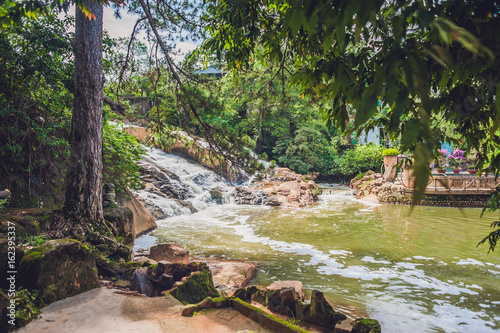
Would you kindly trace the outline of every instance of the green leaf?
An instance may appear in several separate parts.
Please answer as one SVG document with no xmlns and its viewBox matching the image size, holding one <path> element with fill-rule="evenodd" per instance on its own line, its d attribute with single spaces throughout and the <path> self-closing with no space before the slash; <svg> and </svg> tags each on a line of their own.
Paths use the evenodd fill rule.
<svg viewBox="0 0 500 333">
<path fill-rule="evenodd" d="M 414 156 L 415 160 L 414 165 L 413 174 L 415 177 L 415 186 L 414 188 L 412 206 L 416 205 L 420 201 L 424 194 L 430 177 L 431 173 L 429 166 L 432 159 L 432 154 L 428 146 L 422 143 L 416 145 L 414 152 Z"/>
<path fill-rule="evenodd" d="M 376 90 L 372 88 L 364 90 L 363 96 L 358 105 L 358 106 L 355 118 L 355 126 L 359 126 L 365 123 L 370 117 L 376 113 L 378 104 L 378 100 Z"/>
<path fill-rule="evenodd" d="M 421 132 L 422 128 L 419 120 L 417 119 L 412 119 L 407 122 L 406 122 L 404 126 L 404 130 L 401 137 L 402 151 L 404 151 L 410 148 L 415 143 L 419 136 Z"/>
<path fill-rule="evenodd" d="M 492 139 L 495 135 L 496 130 L 497 131 L 500 126 L 500 84 L 498 84 L 496 88 L 495 98 L 495 102 L 496 112 L 494 120 L 493 125 L 490 131 L 490 136 Z"/>
</svg>

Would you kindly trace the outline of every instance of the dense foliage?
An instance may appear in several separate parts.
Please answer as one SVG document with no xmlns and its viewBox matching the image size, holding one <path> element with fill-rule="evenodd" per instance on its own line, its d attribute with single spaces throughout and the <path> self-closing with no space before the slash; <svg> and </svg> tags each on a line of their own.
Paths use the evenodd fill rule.
<svg viewBox="0 0 500 333">
<path fill-rule="evenodd" d="M 140 168 L 136 161 L 140 160 L 145 151 L 144 147 L 137 142 L 136 138 L 124 132 L 118 127 L 111 125 L 105 121 L 103 133 L 103 144 L 104 168 L 103 183 L 113 183 L 117 193 L 123 193 L 126 187 L 133 189 L 139 189 L 142 185 L 139 172 Z"/>
<path fill-rule="evenodd" d="M 383 163 L 382 153 L 384 149 L 382 146 L 370 144 L 368 145 L 362 145 L 358 146 L 354 149 L 350 149 L 344 152 L 344 154 L 335 158 L 333 164 L 331 171 L 332 174 L 339 174 L 347 177 L 348 178 L 352 178 L 358 174 L 370 170 L 377 172 L 381 172 L 381 167 Z"/>
<path fill-rule="evenodd" d="M 70 17 L 60 20 L 54 13 L 35 20 L 29 20 L 23 25 L 0 31 L 0 188 L 12 190 L 11 206 L 37 206 L 41 204 L 52 206 L 62 203 L 65 171 L 69 152 L 69 136 L 73 95 L 73 52 L 72 45 L 73 33 L 68 32 L 74 20 Z M 104 146 L 105 154 L 104 179 L 114 183 L 121 190 L 125 185 L 135 187 L 139 185 L 137 167 L 134 163 L 142 152 L 133 138 L 107 125 L 104 135 Z"/>
<path fill-rule="evenodd" d="M 68 144 L 67 137 L 69 132 L 71 115 L 69 110 L 72 103 L 72 78 L 73 72 L 71 40 L 73 35 L 66 30 L 72 22 L 71 17 L 62 21 L 51 15 L 15 28 L 10 31 L 0 31 L 0 164 L 0 188 L 9 188 L 12 192 L 12 203 L 24 205 L 37 204 L 29 195 L 32 191 L 43 193 L 43 187 L 49 192 L 61 187 L 63 175 L 60 166 L 64 164 L 68 156 Z"/>
</svg>

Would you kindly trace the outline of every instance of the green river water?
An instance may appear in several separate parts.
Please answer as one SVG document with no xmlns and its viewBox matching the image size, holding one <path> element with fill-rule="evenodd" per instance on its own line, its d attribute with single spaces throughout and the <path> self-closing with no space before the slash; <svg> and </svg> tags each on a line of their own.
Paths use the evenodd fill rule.
<svg viewBox="0 0 500 333">
<path fill-rule="evenodd" d="M 228 204 L 209 207 L 195 214 L 177 216 L 160 221 L 156 231 L 137 240 L 137 247 L 146 247 L 154 243 L 175 242 L 190 250 L 191 255 L 250 260 L 258 263 L 259 269 L 254 284 L 265 285 L 277 280 L 301 280 L 307 292 L 316 288 L 350 316 L 367 315 L 380 321 L 384 332 L 500 332 L 500 253 L 487 253 L 487 246 L 476 247 L 477 242 L 491 231 L 489 225 L 495 216 L 479 218 L 480 209 L 465 209 L 462 214 L 457 208 L 416 207 L 410 215 L 410 206 L 377 205 L 355 200 L 344 187 L 330 187 L 316 205 L 302 209 Z"/>
</svg>

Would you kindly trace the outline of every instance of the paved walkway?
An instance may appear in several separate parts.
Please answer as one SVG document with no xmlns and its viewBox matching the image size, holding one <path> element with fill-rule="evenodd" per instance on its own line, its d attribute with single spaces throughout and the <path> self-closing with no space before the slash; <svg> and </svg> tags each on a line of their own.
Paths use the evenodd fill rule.
<svg viewBox="0 0 500 333">
<path fill-rule="evenodd" d="M 236 311 L 228 309 L 206 310 L 190 318 L 181 316 L 180 312 L 183 305 L 172 297 L 162 297 L 150 298 L 143 296 L 137 296 L 121 293 L 117 290 L 102 287 L 51 304 L 43 309 L 39 318 L 19 330 L 18 333 L 104 333 L 111 332 L 130 333 L 134 332 L 157 333 L 227 333 L 233 333 L 247 330 L 258 333 L 266 333 L 270 332 Z"/>
</svg>

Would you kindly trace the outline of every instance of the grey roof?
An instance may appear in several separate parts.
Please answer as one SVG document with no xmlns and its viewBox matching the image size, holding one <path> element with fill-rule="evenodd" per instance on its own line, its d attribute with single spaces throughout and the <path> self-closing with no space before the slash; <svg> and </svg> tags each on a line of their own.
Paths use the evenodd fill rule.
<svg viewBox="0 0 500 333">
<path fill-rule="evenodd" d="M 221 70 L 218 70 L 218 69 L 211 67 L 209 67 L 203 70 L 198 70 L 194 71 L 194 74 L 208 74 L 210 75 L 221 74 L 225 73 Z"/>
</svg>

